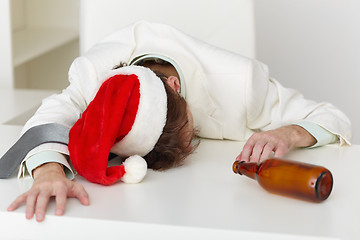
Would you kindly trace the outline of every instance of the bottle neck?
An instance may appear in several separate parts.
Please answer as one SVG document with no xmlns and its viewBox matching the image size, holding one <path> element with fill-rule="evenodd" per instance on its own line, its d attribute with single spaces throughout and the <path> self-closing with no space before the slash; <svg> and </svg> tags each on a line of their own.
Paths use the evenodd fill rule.
<svg viewBox="0 0 360 240">
<path fill-rule="evenodd" d="M 241 175 L 244 175 L 255 180 L 256 180 L 257 170 L 259 166 L 258 163 L 250 162 L 239 161 L 235 161 L 233 165 L 233 171 Z"/>
</svg>

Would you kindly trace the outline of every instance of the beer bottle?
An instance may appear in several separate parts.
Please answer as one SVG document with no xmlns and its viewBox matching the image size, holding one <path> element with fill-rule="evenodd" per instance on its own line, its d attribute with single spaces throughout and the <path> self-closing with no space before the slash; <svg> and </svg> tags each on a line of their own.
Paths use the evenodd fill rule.
<svg viewBox="0 0 360 240">
<path fill-rule="evenodd" d="M 233 165 L 233 171 L 238 174 L 247 176 L 255 180 L 265 189 L 270 192 L 278 194 L 314 202 L 321 202 L 327 199 L 331 192 L 333 184 L 333 178 L 331 172 L 327 169 L 323 167 L 294 161 L 272 158 L 274 159 L 268 159 L 260 163 L 239 161 L 235 161 Z"/>
</svg>

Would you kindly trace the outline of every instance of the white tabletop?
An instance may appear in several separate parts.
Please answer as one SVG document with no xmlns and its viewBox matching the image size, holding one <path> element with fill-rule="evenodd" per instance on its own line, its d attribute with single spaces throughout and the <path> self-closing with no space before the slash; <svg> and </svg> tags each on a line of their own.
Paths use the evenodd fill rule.
<svg viewBox="0 0 360 240">
<path fill-rule="evenodd" d="M 87 182 L 79 176 L 75 180 L 83 184 L 90 196 L 91 206 L 83 206 L 75 199 L 69 199 L 64 217 L 54 216 L 55 203 L 51 201 L 44 223 L 38 223 L 34 220 L 25 220 L 25 205 L 12 213 L 5 211 L 9 204 L 19 195 L 31 186 L 32 179 L 17 180 L 15 176 L 10 179 L 0 180 L 1 197 L 0 202 L 0 239 L 50 239 L 63 239 L 67 237 L 83 239 L 160 239 L 313 239 L 360 239 L 360 196 L 358 172 L 360 168 L 360 145 L 340 148 L 335 144 L 319 148 L 295 150 L 285 157 L 290 159 L 313 163 L 327 167 L 334 175 L 334 185 L 332 193 L 328 199 L 322 203 L 312 203 L 271 194 L 262 189 L 255 181 L 244 176 L 237 175 L 232 172 L 232 162 L 243 146 L 243 142 L 208 140 L 202 140 L 195 154 L 191 155 L 183 166 L 163 172 L 149 171 L 141 184 L 128 184 L 120 183 L 107 187 Z M 0 156 L 17 140 L 21 127 L 1 125 Z"/>
</svg>

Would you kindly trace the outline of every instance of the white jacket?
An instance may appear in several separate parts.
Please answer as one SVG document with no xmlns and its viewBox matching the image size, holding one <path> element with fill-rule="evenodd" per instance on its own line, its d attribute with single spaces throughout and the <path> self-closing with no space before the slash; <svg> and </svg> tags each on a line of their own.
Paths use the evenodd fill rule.
<svg viewBox="0 0 360 240">
<path fill-rule="evenodd" d="M 52 122 L 56 122 L 71 127 L 85 109 L 94 95 L 99 83 L 104 75 L 116 65 L 122 62 L 130 63 L 133 59 L 145 54 L 152 54 L 165 56 L 177 63 L 184 77 L 186 92 L 186 98 L 194 117 L 195 126 L 200 130 L 199 136 L 207 138 L 241 140 L 247 139 L 253 132 L 272 129 L 306 120 L 319 125 L 339 137 L 341 144 L 349 143 L 351 137 L 350 122 L 344 114 L 329 103 L 318 103 L 304 99 L 302 95 L 291 89 L 284 88 L 279 82 L 270 78 L 267 66 L 257 61 L 215 47 L 193 38 L 176 29 L 166 25 L 144 22 L 138 22 L 112 34 L 97 44 L 85 54 L 74 61 L 69 72 L 70 86 L 60 94 L 52 96 L 44 100 L 42 105 L 35 115 L 25 124 L 24 131 L 36 125 Z"/>
</svg>

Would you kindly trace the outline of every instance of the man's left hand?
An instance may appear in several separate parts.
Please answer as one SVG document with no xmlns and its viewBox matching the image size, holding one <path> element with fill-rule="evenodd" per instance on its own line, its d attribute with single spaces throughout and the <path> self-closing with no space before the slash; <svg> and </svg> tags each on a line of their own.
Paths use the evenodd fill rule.
<svg viewBox="0 0 360 240">
<path fill-rule="evenodd" d="M 288 152 L 292 149 L 298 147 L 308 147 L 313 145 L 316 143 L 316 139 L 308 132 L 303 128 L 299 126 L 295 125 L 289 125 L 276 129 L 263 132 L 255 133 L 249 138 L 244 147 L 241 153 L 237 156 L 236 160 L 249 162 L 259 162 L 269 158 L 272 153 L 274 153 L 274 157 L 282 157 Z"/>
</svg>

